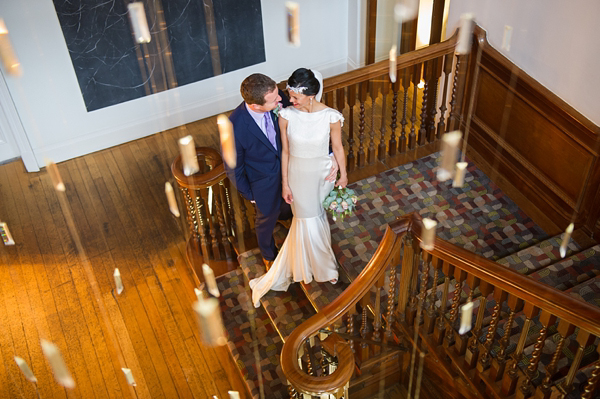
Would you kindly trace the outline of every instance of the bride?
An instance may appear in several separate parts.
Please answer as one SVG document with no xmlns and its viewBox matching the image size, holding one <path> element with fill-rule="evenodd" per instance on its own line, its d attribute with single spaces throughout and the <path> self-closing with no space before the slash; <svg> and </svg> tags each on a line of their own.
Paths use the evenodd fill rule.
<svg viewBox="0 0 600 399">
<path fill-rule="evenodd" d="M 336 260 L 331 245 L 331 236 L 329 224 L 322 202 L 334 187 L 333 183 L 325 179 L 329 173 L 333 161 L 329 155 L 329 145 L 330 139 L 335 159 L 339 165 L 340 177 L 334 185 L 345 187 L 348 182 L 345 164 L 345 158 L 341 135 L 341 127 L 344 119 L 341 113 L 319 102 L 322 91 L 322 76 L 316 71 L 300 68 L 293 73 L 288 80 L 287 88 L 292 106 L 282 109 L 279 114 L 282 149 L 282 195 L 285 201 L 290 204 L 294 215 L 288 235 L 270 269 L 263 275 L 250 281 L 253 302 L 256 307 L 260 307 L 260 300 L 269 290 L 286 291 L 292 281 L 309 283 L 314 279 L 318 282 L 330 281 L 334 285 L 338 279 Z"/>
</svg>

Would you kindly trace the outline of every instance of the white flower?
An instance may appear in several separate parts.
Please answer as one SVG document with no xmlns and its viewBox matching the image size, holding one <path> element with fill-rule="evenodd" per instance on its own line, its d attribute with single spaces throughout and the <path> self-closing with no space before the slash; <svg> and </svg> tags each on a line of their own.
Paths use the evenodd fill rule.
<svg viewBox="0 0 600 399">
<path fill-rule="evenodd" d="M 352 201 L 355 205 L 357 202 L 357 196 L 353 196 L 352 199 Z"/>
<path fill-rule="evenodd" d="M 330 204 L 329 208 L 332 210 L 335 210 L 336 209 L 338 205 L 336 201 L 334 201 Z"/>
<path fill-rule="evenodd" d="M 334 216 L 332 217 L 333 221 L 336 221 L 336 217 Z"/>
<path fill-rule="evenodd" d="M 345 210 L 349 209 L 348 208 L 348 205 L 346 201 L 342 201 L 341 204 L 342 208 Z"/>
</svg>

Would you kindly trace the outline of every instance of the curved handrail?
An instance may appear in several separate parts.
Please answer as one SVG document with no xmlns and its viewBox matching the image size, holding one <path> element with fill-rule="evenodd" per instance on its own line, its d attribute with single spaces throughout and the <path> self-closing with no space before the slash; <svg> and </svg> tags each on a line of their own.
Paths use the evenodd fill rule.
<svg viewBox="0 0 600 399">
<path fill-rule="evenodd" d="M 200 189 L 207 188 L 216 184 L 225 179 L 226 175 L 222 158 L 220 153 L 214 149 L 207 147 L 196 147 L 196 155 L 208 160 L 212 168 L 207 173 L 197 174 L 191 176 L 187 176 L 183 173 L 183 169 L 181 155 L 178 155 L 172 163 L 171 170 L 173 175 L 180 186 L 190 189 Z"/>
<path fill-rule="evenodd" d="M 596 336 L 600 336 L 600 308 L 573 297 L 548 285 L 544 284 L 495 262 L 436 237 L 434 243 L 434 249 L 427 252 L 441 260 L 446 261 L 462 270 L 531 304 L 536 307 L 550 312 L 562 320 L 579 327 Z M 414 213 L 402 217 L 388 226 L 397 235 L 404 234 L 407 222 L 411 227 L 410 232 L 421 242 L 422 223 L 419 215 Z M 411 222 L 401 221 L 406 218 L 410 218 Z"/>
<path fill-rule="evenodd" d="M 284 374 L 297 391 L 309 394 L 320 394 L 335 391 L 344 386 L 351 379 L 354 369 L 354 353 L 347 344 L 343 344 L 337 349 L 338 367 L 331 375 L 318 377 L 309 375 L 300 369 L 297 359 L 299 350 L 302 344 L 321 329 L 329 326 L 344 315 L 348 308 L 355 305 L 370 289 L 386 270 L 379 265 L 388 264 L 398 245 L 400 238 L 393 230 L 388 229 L 374 255 L 360 275 L 350 285 L 341 296 L 336 299 L 293 331 L 284 344 L 281 355 L 280 361 Z M 407 229 L 409 220 L 406 225 L 398 227 Z"/>
</svg>

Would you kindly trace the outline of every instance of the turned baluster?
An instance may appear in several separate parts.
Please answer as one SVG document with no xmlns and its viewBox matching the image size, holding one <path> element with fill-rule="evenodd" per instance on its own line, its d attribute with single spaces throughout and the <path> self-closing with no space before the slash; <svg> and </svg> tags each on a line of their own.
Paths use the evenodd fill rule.
<svg viewBox="0 0 600 399">
<path fill-rule="evenodd" d="M 452 70 L 452 54 L 447 54 L 444 58 L 444 83 L 442 87 L 442 100 L 440 108 L 440 118 L 438 124 L 436 138 L 440 139 L 441 135 L 445 132 L 445 113 L 447 109 L 446 105 L 447 99 L 447 93 L 449 89 L 448 81 L 450 74 Z"/>
<path fill-rule="evenodd" d="M 487 297 L 493 292 L 493 286 L 484 281 L 480 283 L 479 287 L 481 294 L 479 306 L 474 328 L 471 332 L 471 335 L 468 341 L 465 356 L 465 365 L 470 369 L 474 368 L 478 360 L 479 348 L 479 339 L 482 329 L 483 321 L 487 304 Z"/>
<path fill-rule="evenodd" d="M 188 208 L 193 214 L 192 221 L 194 228 L 196 231 L 196 238 L 200 235 L 200 242 L 203 258 L 207 261 L 210 257 L 209 243 L 205 229 L 202 208 L 203 206 L 201 197 L 198 194 L 196 190 L 190 189 L 190 190 L 186 190 L 186 198 L 188 202 Z M 192 190 L 192 195 L 188 192 Z"/>
<path fill-rule="evenodd" d="M 421 257 L 422 252 L 416 240 L 412 240 L 413 250 L 413 272 L 411 280 L 410 289 L 411 294 L 409 304 L 406 311 L 405 320 L 408 325 L 412 325 L 414 321 L 415 314 L 416 314 L 419 295 L 418 286 L 418 277 L 421 263 L 423 260 Z"/>
<path fill-rule="evenodd" d="M 459 89 L 459 79 L 462 79 L 463 73 L 463 69 L 461 65 L 463 56 L 457 55 L 456 58 L 456 65 L 454 74 L 452 94 L 450 104 L 450 114 L 448 122 L 448 131 L 452 131 L 458 129 L 460 125 L 460 98 L 459 100 L 460 95 L 458 91 Z"/>
<path fill-rule="evenodd" d="M 454 275 L 455 279 L 455 290 L 451 307 L 450 312 L 450 320 L 446 324 L 446 333 L 444 343 L 444 348 L 449 348 L 454 342 L 455 335 L 454 332 L 454 327 L 458 318 L 459 312 L 459 306 L 462 289 L 463 282 L 466 277 L 466 271 L 456 268 L 455 269 Z"/>
<path fill-rule="evenodd" d="M 479 358 L 477 365 L 477 371 L 482 374 L 489 366 L 491 362 L 491 357 L 490 353 L 495 336 L 497 327 L 501 316 L 500 311 L 502 303 L 507 299 L 507 293 L 498 287 L 495 287 L 494 292 L 494 299 L 496 303 L 492 311 L 492 318 L 486 334 L 486 339 L 483 345 L 483 349 Z"/>
<path fill-rule="evenodd" d="M 352 306 L 351 306 L 347 313 L 346 327 L 346 331 L 349 337 L 349 345 L 353 352 L 355 352 L 354 345 L 354 341 L 352 337 L 354 333 L 354 315 L 356 312 L 356 306 L 354 305 Z"/>
<path fill-rule="evenodd" d="M 360 168 L 364 167 L 365 163 L 364 139 L 365 135 L 364 133 L 365 129 L 365 104 L 367 97 L 368 81 L 359 83 L 359 100 L 360 104 L 359 121 L 359 146 L 357 154 L 357 159 L 358 167 Z"/>
<path fill-rule="evenodd" d="M 378 159 L 381 161 L 385 160 L 386 154 L 386 145 L 385 141 L 386 125 L 385 126 L 386 119 L 387 97 L 390 85 L 387 80 L 383 80 L 381 87 L 382 95 L 382 104 L 381 123 L 380 134 L 381 132 L 380 142 L 378 148 Z"/>
<path fill-rule="evenodd" d="M 600 361 L 597 361 L 595 364 L 590 376 L 584 388 L 584 391 L 582 395 L 582 399 L 591 399 L 593 394 L 597 387 L 598 383 L 600 380 Z M 600 345 L 597 349 L 600 354 Z"/>
<path fill-rule="evenodd" d="M 454 266 L 445 261 L 444 262 L 442 268 L 444 275 L 444 284 L 442 296 L 440 300 L 439 316 L 438 316 L 435 328 L 433 337 L 434 341 L 437 345 L 441 345 L 444 337 L 445 331 L 446 316 L 445 315 L 447 309 L 448 303 L 448 296 L 450 280 L 450 276 L 454 273 Z"/>
<path fill-rule="evenodd" d="M 410 120 L 411 122 L 411 127 L 408 139 L 408 149 L 414 149 L 416 145 L 416 133 L 417 111 L 418 89 L 418 85 L 420 81 L 421 71 L 422 64 L 414 65 L 413 76 L 412 74 L 413 94 L 411 116 Z"/>
<path fill-rule="evenodd" d="M 413 271 L 415 267 L 413 264 L 413 238 L 411 233 L 407 232 L 402 239 L 403 255 L 402 260 L 401 275 L 399 281 L 399 287 L 398 310 L 400 313 L 400 318 L 406 320 L 407 304 L 410 293 Z"/>
<path fill-rule="evenodd" d="M 436 140 L 435 121 L 437 113 L 437 100 L 439 79 L 441 75 L 442 57 L 434 59 L 432 68 L 429 69 L 427 80 L 429 83 L 429 90 L 426 94 L 431 97 L 428 101 L 429 115 L 427 129 L 427 141 L 430 143 Z"/>
<path fill-rule="evenodd" d="M 456 337 L 456 342 L 454 346 L 455 352 L 459 355 L 464 355 L 466 351 L 468 342 L 470 335 L 469 331 L 463 335 L 457 334 Z M 464 304 L 472 302 L 475 291 L 480 284 L 480 280 L 473 275 L 469 274 L 466 280 L 466 287 L 468 288 L 469 292 L 467 300 Z"/>
<path fill-rule="evenodd" d="M 536 390 L 535 395 L 535 399 L 549 399 L 552 394 L 552 378 L 557 370 L 557 365 L 562 355 L 563 348 L 567 337 L 574 333 L 575 326 L 562 320 L 558 324 L 558 333 L 559 340 L 552 358 L 549 364 L 545 368 L 545 377 L 540 385 Z"/>
<path fill-rule="evenodd" d="M 536 316 L 539 310 L 538 308 L 529 303 L 525 303 L 523 311 L 526 317 L 525 323 L 524 323 L 515 352 L 511 356 L 511 362 L 507 372 L 503 375 L 501 389 L 503 394 L 508 396 L 514 394 L 518 380 L 518 365 L 521 360 L 526 341 L 531 323 L 531 319 Z"/>
<path fill-rule="evenodd" d="M 397 102 L 399 86 L 399 82 L 397 79 L 396 82 L 392 83 L 392 88 L 393 96 L 391 114 L 391 120 L 390 125 L 391 131 L 391 135 L 388 146 L 389 156 L 394 156 L 397 152 L 396 130 L 397 124 L 396 125 L 397 119 Z"/>
<path fill-rule="evenodd" d="M 223 204 L 223 211 L 226 218 L 226 226 L 228 227 L 227 234 L 229 238 L 236 233 L 236 228 L 237 228 L 233 206 L 230 195 L 230 190 L 228 185 L 230 180 L 226 179 L 219 183 L 222 192 Z"/>
<path fill-rule="evenodd" d="M 532 380 L 535 375 L 536 374 L 540 358 L 546 339 L 548 328 L 555 323 L 556 317 L 546 311 L 542 311 L 540 315 L 540 321 L 542 325 L 542 328 L 537 339 L 527 368 L 525 371 L 525 377 L 523 380 L 517 393 L 517 399 L 523 399 L 529 397 L 533 392 Z"/>
<path fill-rule="evenodd" d="M 367 162 L 372 165 L 375 161 L 375 111 L 376 99 L 378 95 L 380 83 L 374 79 L 369 82 L 369 94 L 371 98 L 371 120 L 370 139 L 367 154 Z"/>
<path fill-rule="evenodd" d="M 225 222 L 225 210 L 223 206 L 221 184 L 216 184 L 218 185 L 213 186 L 215 201 L 215 206 L 221 239 L 221 245 L 225 252 L 226 259 L 232 259 L 231 248 L 229 244 L 227 228 Z"/>
<path fill-rule="evenodd" d="M 427 117 L 428 95 L 428 85 L 429 83 L 426 78 L 424 81 L 424 88 L 422 94 L 421 113 L 421 117 L 420 128 L 418 132 L 418 145 L 420 146 L 424 145 L 427 133 Z M 427 75 L 428 63 L 430 68 L 431 67 L 430 63 L 424 61 L 423 66 L 423 78 Z"/>
<path fill-rule="evenodd" d="M 403 90 L 403 113 L 401 123 L 402 128 L 401 133 L 399 144 L 399 152 L 404 153 L 407 148 L 407 138 L 406 127 L 408 123 L 407 119 L 407 115 L 408 109 L 407 110 L 408 102 L 408 91 L 410 87 L 410 81 L 411 77 L 410 72 L 408 68 L 403 70 L 402 84 Z"/>
<path fill-rule="evenodd" d="M 590 345 L 594 342 L 596 337 L 588 332 L 582 329 L 580 329 L 577 334 L 577 341 L 579 345 L 577 351 L 569 369 L 568 373 L 562 385 L 564 392 L 569 393 L 571 390 L 573 385 L 573 381 L 576 373 L 579 369 L 581 361 L 582 360 L 585 348 Z"/>
<path fill-rule="evenodd" d="M 348 128 L 348 146 L 347 165 L 348 171 L 353 171 L 355 168 L 355 158 L 353 146 L 355 141 L 354 138 L 354 115 L 353 111 L 356 101 L 356 85 L 351 85 L 347 87 L 347 103 L 349 107 Z"/>
<path fill-rule="evenodd" d="M 492 360 L 492 364 L 490 370 L 489 377 L 493 382 L 500 380 L 503 376 L 507 360 L 506 352 L 510 339 L 513 324 L 516 313 L 522 308 L 523 301 L 513 295 L 509 295 L 507 302 L 510 311 L 508 320 L 505 323 L 503 327 L 504 333 L 500 341 L 500 349 L 496 358 Z"/>
<path fill-rule="evenodd" d="M 243 230 L 244 234 L 248 234 L 251 230 L 249 220 L 247 216 L 247 212 L 246 201 L 242 195 L 238 193 L 238 197 L 240 206 L 240 214 L 241 212 Z"/>
<path fill-rule="evenodd" d="M 307 370 L 307 374 L 312 375 L 314 370 L 313 370 L 311 354 L 312 354 L 312 349 L 308 339 L 304 342 L 305 349 Z"/>
<path fill-rule="evenodd" d="M 368 329 L 367 325 L 368 307 L 370 303 L 370 297 L 371 291 L 369 291 L 361 298 L 360 302 L 362 310 L 361 319 L 361 323 L 360 334 L 363 339 L 361 343 L 360 357 L 361 361 L 367 360 L 369 356 L 369 347 L 366 341 L 364 341 L 367 337 Z"/>
<path fill-rule="evenodd" d="M 389 286 L 387 294 L 387 302 L 386 323 L 386 327 L 384 343 L 390 341 L 392 337 L 392 326 L 394 319 L 394 307 L 395 295 L 396 273 L 396 264 L 395 262 L 390 265 L 389 270 Z"/>
<path fill-rule="evenodd" d="M 374 312 L 373 327 L 372 340 L 377 342 L 381 342 L 381 335 L 380 330 L 382 326 L 381 315 L 381 298 L 382 288 L 385 282 L 385 274 L 383 274 L 380 279 L 376 282 L 375 289 L 375 305 Z M 381 351 L 381 347 L 378 345 L 373 345 L 373 354 L 378 355 Z"/>
<path fill-rule="evenodd" d="M 213 198 L 209 198 L 209 191 L 212 191 L 212 186 L 207 189 L 196 190 L 196 200 L 200 215 L 200 225 L 203 230 L 208 228 L 212 250 L 212 257 L 216 260 L 221 258 L 219 245 L 216 230 L 211 212 L 213 203 L 208 203 L 214 200 L 214 190 L 213 193 Z M 209 261 L 206 257 L 204 261 Z"/>
<path fill-rule="evenodd" d="M 293 386 L 292 385 L 288 383 L 288 392 L 290 399 L 294 399 L 298 398 L 297 393 Z"/>
<path fill-rule="evenodd" d="M 199 235 L 196 215 L 196 211 L 195 207 L 194 202 L 191 197 L 187 188 L 181 187 L 180 188 L 185 201 L 184 205 L 186 212 L 186 216 L 188 223 L 187 223 L 190 229 L 190 234 L 193 239 L 197 242 Z"/>
<path fill-rule="evenodd" d="M 432 286 L 429 297 L 429 303 L 426 311 L 424 317 L 424 329 L 426 334 L 432 334 L 435 326 L 436 317 L 436 313 L 435 304 L 437 297 L 437 286 L 438 282 L 439 272 L 443 264 L 443 260 L 433 257 L 432 258 L 431 263 L 434 269 L 434 272 Z"/>
</svg>

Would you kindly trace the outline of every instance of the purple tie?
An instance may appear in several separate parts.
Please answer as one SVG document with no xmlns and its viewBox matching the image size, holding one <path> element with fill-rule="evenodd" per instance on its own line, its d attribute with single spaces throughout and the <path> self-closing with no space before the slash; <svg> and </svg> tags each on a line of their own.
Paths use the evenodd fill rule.
<svg viewBox="0 0 600 399">
<path fill-rule="evenodd" d="M 275 149 L 277 149 L 276 140 L 276 133 L 272 120 L 270 116 L 270 112 L 265 112 L 264 114 L 265 126 L 267 137 Z"/>
</svg>

